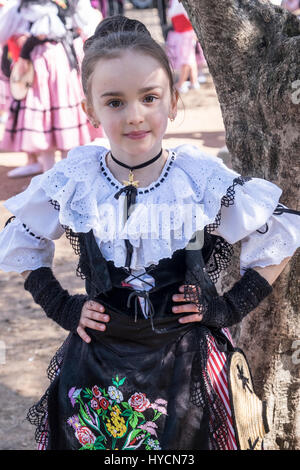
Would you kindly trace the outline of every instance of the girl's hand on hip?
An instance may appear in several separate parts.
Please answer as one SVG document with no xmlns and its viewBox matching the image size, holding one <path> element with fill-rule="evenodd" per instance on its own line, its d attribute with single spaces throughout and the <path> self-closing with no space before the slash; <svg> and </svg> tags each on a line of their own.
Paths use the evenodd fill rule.
<svg viewBox="0 0 300 470">
<path fill-rule="evenodd" d="M 77 332 L 84 342 L 90 343 L 91 339 L 85 331 L 85 328 L 90 328 L 99 331 L 105 331 L 106 327 L 105 323 L 109 322 L 110 318 L 106 313 L 105 315 L 105 310 L 104 306 L 97 302 L 90 300 L 83 305 L 79 324 L 77 328 Z"/>
<path fill-rule="evenodd" d="M 178 314 L 189 312 L 193 314 L 180 318 L 178 321 L 183 324 L 187 323 L 196 322 L 200 322 L 204 316 L 199 313 L 199 311 L 198 306 L 194 303 L 185 303 L 187 304 L 175 306 L 172 309 L 173 313 Z M 179 289 L 180 294 L 177 294 L 173 295 L 172 300 L 175 302 L 187 302 L 185 298 L 183 293 L 184 291 L 184 286 L 180 286 Z"/>
</svg>

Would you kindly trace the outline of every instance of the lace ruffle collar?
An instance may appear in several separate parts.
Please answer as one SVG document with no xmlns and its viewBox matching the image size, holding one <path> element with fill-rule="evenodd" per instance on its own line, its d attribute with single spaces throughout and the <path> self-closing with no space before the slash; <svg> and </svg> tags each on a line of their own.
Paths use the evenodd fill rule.
<svg viewBox="0 0 300 470">
<path fill-rule="evenodd" d="M 103 147 L 89 145 L 75 148 L 69 154 L 67 159 L 59 161 L 53 168 L 44 174 L 32 179 L 30 186 L 25 192 L 13 198 L 14 202 L 7 205 L 8 209 L 15 209 L 24 203 L 24 199 L 34 197 L 37 191 L 43 190 L 49 201 L 59 206 L 59 222 L 77 233 L 93 231 L 103 255 L 108 260 L 113 260 L 116 267 L 125 266 L 126 248 L 125 239 L 129 240 L 133 248 L 132 268 L 141 269 L 159 262 L 163 258 L 170 258 L 176 250 L 185 248 L 195 233 L 210 225 L 214 228 L 220 225 L 221 216 L 220 211 L 223 205 L 225 211 L 233 202 L 239 208 L 242 225 L 251 225 L 245 230 L 255 230 L 263 225 L 276 206 L 281 194 L 280 188 L 265 180 L 254 178 L 248 181 L 224 165 L 221 159 L 205 154 L 196 147 L 185 145 L 169 150 L 169 157 L 159 178 L 146 188 L 139 188 L 137 196 L 137 203 L 128 220 L 124 220 L 124 212 L 125 196 L 118 199 L 114 197 L 121 185 L 106 168 L 104 156 L 109 151 Z M 241 239 L 243 234 L 239 233 L 238 221 L 234 221 L 230 231 L 236 239 Z"/>
</svg>

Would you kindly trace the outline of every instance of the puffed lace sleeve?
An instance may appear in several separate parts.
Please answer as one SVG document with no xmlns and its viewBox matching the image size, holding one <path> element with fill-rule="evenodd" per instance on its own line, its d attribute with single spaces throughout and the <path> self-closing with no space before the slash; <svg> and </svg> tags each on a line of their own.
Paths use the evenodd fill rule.
<svg viewBox="0 0 300 470">
<path fill-rule="evenodd" d="M 19 7 L 18 3 L 12 1 L 7 5 L 3 7 L 0 13 L 0 43 L 5 44 L 9 38 L 13 35 L 19 35 L 24 34 L 28 32 L 29 26 L 29 22 L 23 18 L 19 11 Z"/>
<path fill-rule="evenodd" d="M 221 206 L 219 224 L 213 233 L 219 235 L 231 244 L 241 241 L 240 267 L 241 276 L 247 268 L 262 267 L 280 264 L 282 260 L 293 255 L 300 245 L 300 213 L 289 209 L 278 201 L 282 193 L 280 188 L 271 182 L 258 178 L 251 178 L 242 185 L 237 185 L 234 189 L 234 200 L 229 204 Z"/>
<path fill-rule="evenodd" d="M 78 0 L 76 4 L 76 8 L 74 13 L 72 17 L 73 26 L 80 29 L 85 37 L 88 38 L 94 34 L 95 30 L 102 18 L 100 11 L 92 7 L 90 0 Z"/>
<path fill-rule="evenodd" d="M 32 179 L 28 188 L 23 192 L 7 200 L 4 205 L 14 216 L 13 220 L 6 224 L 5 228 L 0 233 L 0 269 L 7 272 L 12 271 L 20 273 L 27 270 L 34 270 L 40 267 L 51 267 L 54 255 L 54 240 L 60 237 L 65 232 L 59 221 L 59 214 L 40 185 L 43 175 L 39 175 Z"/>
</svg>

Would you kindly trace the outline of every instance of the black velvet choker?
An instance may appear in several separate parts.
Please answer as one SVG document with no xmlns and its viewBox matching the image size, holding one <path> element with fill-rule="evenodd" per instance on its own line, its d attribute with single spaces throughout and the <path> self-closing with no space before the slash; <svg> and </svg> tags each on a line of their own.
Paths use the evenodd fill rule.
<svg viewBox="0 0 300 470">
<path fill-rule="evenodd" d="M 133 170 L 140 169 L 150 165 L 160 158 L 161 154 L 162 156 L 162 148 L 159 153 L 153 158 L 141 164 L 133 166 L 128 165 L 118 160 L 113 156 L 111 152 L 110 152 L 112 160 L 119 165 L 130 170 L 129 174 L 128 181 L 123 181 L 124 186 L 131 186 L 138 187 L 138 181 L 134 181 L 134 179 Z"/>
</svg>

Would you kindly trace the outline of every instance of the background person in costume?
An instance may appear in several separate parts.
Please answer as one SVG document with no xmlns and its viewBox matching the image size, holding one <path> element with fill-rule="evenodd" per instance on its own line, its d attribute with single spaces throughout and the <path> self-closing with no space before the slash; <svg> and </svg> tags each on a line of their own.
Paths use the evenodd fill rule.
<svg viewBox="0 0 300 470">
<path fill-rule="evenodd" d="M 281 6 L 284 8 L 285 8 L 291 12 L 293 12 L 299 9 L 300 7 L 300 5 L 299 0 L 282 0 Z"/>
<path fill-rule="evenodd" d="M 197 38 L 183 5 L 177 0 L 171 0 L 168 11 L 168 15 L 173 25 L 173 30 L 169 31 L 166 43 L 169 57 L 173 65 L 174 70 L 178 71 L 179 75 L 178 81 L 176 85 L 181 94 L 187 92 L 189 87 L 196 89 L 200 86 L 198 82 L 198 68 L 196 54 L 196 50 Z M 202 57 L 200 63 L 202 66 Z M 188 84 L 188 79 L 190 80 L 190 84 Z"/>
<path fill-rule="evenodd" d="M 22 0 L 8 9 L 5 15 L 2 15 L 0 26 L 0 40 L 2 44 L 11 38 L 15 41 L 19 49 L 16 66 L 20 78 L 25 74 L 31 60 L 34 70 L 34 83 L 23 100 L 13 100 L 10 105 L 10 111 L 1 145 L 2 150 L 24 152 L 28 153 L 28 163 L 25 167 L 12 170 L 8 176 L 13 177 L 23 176 L 45 171 L 53 166 L 55 159 L 55 150 L 61 151 L 63 158 L 75 142 L 79 145 L 88 144 L 95 136 L 95 131 L 91 137 L 91 129 L 81 108 L 82 92 L 79 75 L 83 43 L 82 35 L 84 39 L 91 34 L 101 18 L 100 13 L 92 8 L 87 0 L 65 2 Z"/>
<path fill-rule="evenodd" d="M 6 122 L 7 117 L 8 105 L 10 97 L 9 81 L 7 76 L 3 73 L 2 66 L 2 60 L 5 60 L 5 53 L 3 57 L 3 47 L 6 49 L 7 45 L 3 46 L 0 45 L 0 59 L 1 63 L 0 74 L 0 123 L 2 124 Z M 5 13 L 5 10 L 7 6 L 7 1 L 0 1 L 0 16 Z"/>
<path fill-rule="evenodd" d="M 242 321 L 272 290 L 271 286 L 299 245 L 299 216 L 279 203 L 282 190 L 270 182 L 257 178 L 245 178 L 228 168 L 217 158 L 204 154 L 194 146 L 183 145 L 175 149 L 162 149 L 162 141 L 169 121 L 176 117 L 178 95 L 166 55 L 141 22 L 118 16 L 104 20 L 85 44 L 85 55 L 82 65 L 82 80 L 86 99 L 83 107 L 94 126 L 102 124 L 110 144 L 110 149 L 98 146 L 75 147 L 69 155 L 44 174 L 33 178 L 27 190 L 7 201 L 4 206 L 15 216 L 0 234 L 0 266 L 2 270 L 23 273 L 25 287 L 50 318 L 71 333 L 51 362 L 49 373 L 52 383 L 40 402 L 29 411 L 29 419 L 38 426 L 37 433 L 40 449 L 237 449 L 237 444 L 228 392 L 226 361 L 233 345 L 227 327 Z M 70 295 L 56 280 L 51 268 L 54 254 L 54 241 L 65 232 L 80 257 L 77 271 L 86 281 L 86 295 Z M 226 293 L 218 295 L 214 285 L 232 255 L 231 245 L 240 241 L 242 246 L 240 262 L 241 279 Z M 205 238 L 195 243 L 202 232 Z"/>
</svg>

